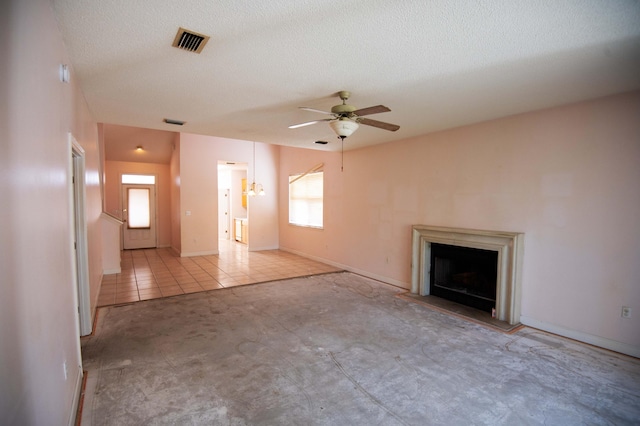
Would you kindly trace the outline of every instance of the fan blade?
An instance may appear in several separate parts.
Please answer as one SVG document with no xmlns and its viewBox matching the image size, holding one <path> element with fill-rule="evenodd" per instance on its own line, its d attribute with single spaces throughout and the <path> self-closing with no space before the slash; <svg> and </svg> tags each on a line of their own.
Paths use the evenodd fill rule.
<svg viewBox="0 0 640 426">
<path fill-rule="evenodd" d="M 308 107 L 299 107 L 299 109 L 302 109 L 307 111 L 316 112 L 328 115 L 334 115 L 330 112 L 328 112 Z"/>
<path fill-rule="evenodd" d="M 357 119 L 358 123 L 375 127 L 391 131 L 397 131 L 400 127 L 400 126 L 375 120 L 373 120 L 365 118 L 361 118 Z"/>
<path fill-rule="evenodd" d="M 330 121 L 334 119 L 322 119 L 320 120 L 316 120 L 302 123 L 294 125 L 288 126 L 289 129 L 294 129 L 310 125 L 325 121 Z"/>
<path fill-rule="evenodd" d="M 354 115 L 361 116 L 375 114 L 384 112 L 388 112 L 392 111 L 387 107 L 382 105 L 379 105 L 375 106 L 359 109 L 353 112 Z"/>
</svg>

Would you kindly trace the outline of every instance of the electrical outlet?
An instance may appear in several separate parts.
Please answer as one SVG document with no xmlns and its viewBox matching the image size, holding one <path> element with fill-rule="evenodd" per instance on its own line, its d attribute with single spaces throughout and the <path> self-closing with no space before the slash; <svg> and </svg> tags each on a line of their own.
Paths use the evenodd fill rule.
<svg viewBox="0 0 640 426">
<path fill-rule="evenodd" d="M 64 361 L 63 364 L 63 370 L 65 382 L 67 380 L 68 376 L 68 370 L 66 361 Z"/>
<path fill-rule="evenodd" d="M 631 308 L 629 307 L 623 306 L 621 310 L 621 317 L 624 318 L 631 318 Z"/>
</svg>

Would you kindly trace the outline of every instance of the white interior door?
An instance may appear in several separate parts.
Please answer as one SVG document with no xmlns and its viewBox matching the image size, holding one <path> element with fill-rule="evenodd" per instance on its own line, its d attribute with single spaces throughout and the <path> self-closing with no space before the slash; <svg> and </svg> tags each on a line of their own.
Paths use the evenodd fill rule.
<svg viewBox="0 0 640 426">
<path fill-rule="evenodd" d="M 153 248 L 157 246 L 156 237 L 156 230 L 155 185 L 129 184 L 122 184 L 123 196 L 123 249 Z"/>
</svg>

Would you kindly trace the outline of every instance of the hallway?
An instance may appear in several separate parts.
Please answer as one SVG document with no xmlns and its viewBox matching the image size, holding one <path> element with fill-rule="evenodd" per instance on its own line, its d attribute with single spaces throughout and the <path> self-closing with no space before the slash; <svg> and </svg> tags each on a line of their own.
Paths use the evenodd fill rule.
<svg viewBox="0 0 640 426">
<path fill-rule="evenodd" d="M 249 252 L 246 245 L 228 240 L 219 240 L 219 254 L 180 258 L 169 248 L 129 250 L 122 251 L 121 274 L 104 275 L 98 302 L 99 307 L 140 301 L 256 283 L 339 271 L 341 269 L 280 250 Z"/>
</svg>

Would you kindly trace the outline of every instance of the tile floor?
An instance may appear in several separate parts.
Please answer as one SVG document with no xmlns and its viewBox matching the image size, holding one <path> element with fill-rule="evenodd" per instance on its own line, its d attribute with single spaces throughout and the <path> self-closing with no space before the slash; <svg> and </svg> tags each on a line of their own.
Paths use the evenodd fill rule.
<svg viewBox="0 0 640 426">
<path fill-rule="evenodd" d="M 246 245 L 228 240 L 220 240 L 219 254 L 193 257 L 178 257 L 170 248 L 129 250 L 122 251 L 121 273 L 103 276 L 101 291 L 98 300 L 98 306 L 105 306 L 218 289 L 235 286 L 338 271 L 338 268 L 283 251 L 275 250 L 248 252 Z"/>
</svg>

